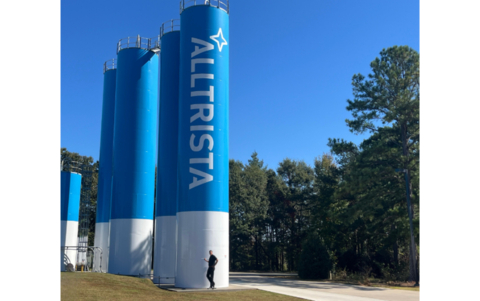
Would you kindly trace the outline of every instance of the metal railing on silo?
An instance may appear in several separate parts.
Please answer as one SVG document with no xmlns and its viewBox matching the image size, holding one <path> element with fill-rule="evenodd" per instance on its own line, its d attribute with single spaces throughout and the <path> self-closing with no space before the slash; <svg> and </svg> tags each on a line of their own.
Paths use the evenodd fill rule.
<svg viewBox="0 0 480 301">
<path fill-rule="evenodd" d="M 107 60 L 104 64 L 103 69 L 103 73 L 107 72 L 105 71 L 116 69 L 116 60 L 114 59 L 110 59 L 112 60 Z"/>
<path fill-rule="evenodd" d="M 128 37 L 120 39 L 118 43 L 117 44 L 117 54 L 118 54 L 120 50 L 130 48 L 139 48 L 149 50 L 151 50 L 156 47 L 152 47 L 152 40 L 151 38 L 144 38 L 139 35 L 136 37 Z M 155 42 L 154 44 L 153 46 L 155 46 Z"/>
<path fill-rule="evenodd" d="M 61 155 L 61 171 L 73 172 L 77 173 L 81 173 L 81 166 L 80 168 L 81 163 L 77 161 L 74 161 L 72 158 Z"/>
<path fill-rule="evenodd" d="M 159 54 L 159 53 L 161 49 L 161 36 L 159 35 L 156 37 L 150 38 L 150 49 L 148 50 L 151 50 L 156 53 Z"/>
<path fill-rule="evenodd" d="M 222 0 L 224 1 L 218 0 L 181 0 L 180 3 L 180 15 L 186 8 L 199 5 L 207 5 L 209 6 L 216 7 L 223 10 L 229 14 L 229 0 Z"/>
<path fill-rule="evenodd" d="M 173 19 L 163 23 L 160 28 L 160 34 L 159 36 L 160 38 L 167 33 L 180 30 L 180 20 L 178 19 Z"/>
</svg>

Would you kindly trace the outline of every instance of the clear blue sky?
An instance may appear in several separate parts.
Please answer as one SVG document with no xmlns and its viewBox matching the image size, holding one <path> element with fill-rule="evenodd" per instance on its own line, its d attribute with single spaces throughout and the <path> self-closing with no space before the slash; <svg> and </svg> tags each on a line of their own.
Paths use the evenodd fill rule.
<svg viewBox="0 0 480 301">
<path fill-rule="evenodd" d="M 327 146 L 328 138 L 342 138 L 358 143 L 367 137 L 350 133 L 344 119 L 352 117 L 345 109 L 347 99 L 352 98 L 351 79 L 354 73 L 369 74 L 369 65 L 382 49 L 395 45 L 408 45 L 419 52 L 419 0 L 362 0 L 288 1 L 230 0 L 230 158 L 246 162 L 254 150 L 272 168 L 276 169 L 280 161 L 287 157 L 312 164 L 315 157 L 330 150 Z M 179 18 L 179 0 L 61 1 L 61 145 L 71 151 L 90 156 L 97 160 L 99 155 L 103 80 L 102 63 L 116 56 L 114 47 L 120 38 L 131 36 L 153 37 L 158 35 L 160 24 L 172 18 Z"/>
</svg>

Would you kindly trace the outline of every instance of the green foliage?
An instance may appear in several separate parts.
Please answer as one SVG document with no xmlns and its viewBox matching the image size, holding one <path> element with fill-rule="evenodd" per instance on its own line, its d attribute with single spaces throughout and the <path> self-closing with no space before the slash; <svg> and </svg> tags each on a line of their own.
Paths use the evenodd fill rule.
<svg viewBox="0 0 480 301">
<path fill-rule="evenodd" d="M 344 241 L 344 247 L 339 246 L 335 248 L 339 266 L 353 272 L 365 273 L 370 271 L 378 277 L 384 277 L 402 269 L 409 256 L 409 230 L 407 210 L 405 199 L 405 180 L 403 174 L 394 171 L 400 167 L 407 170 L 410 176 L 409 186 L 411 193 L 416 239 L 418 244 L 419 162 L 419 56 L 416 51 L 406 46 L 399 47 L 395 46 L 381 51 L 380 56 L 371 63 L 373 73 L 366 79 L 361 73 L 353 76 L 353 88 L 354 100 L 348 100 L 347 110 L 351 111 L 354 119 L 346 121 L 352 132 L 361 133 L 368 131 L 373 134 L 358 146 L 340 139 L 329 139 L 329 145 L 338 163 L 340 180 L 334 194 L 335 202 L 330 205 L 331 209 L 338 209 L 331 217 L 338 220 L 350 241 Z M 343 241 L 337 237 L 335 241 Z"/>
<path fill-rule="evenodd" d="M 286 158 L 279 165 L 277 172 L 282 181 L 283 191 L 282 197 L 285 204 L 285 212 L 287 215 L 283 217 L 285 226 L 289 230 L 286 236 L 287 242 L 286 247 L 288 270 L 297 270 L 296 264 L 298 261 L 299 250 L 301 250 L 301 241 L 306 237 L 310 216 L 310 209 L 312 205 L 313 193 L 313 185 L 314 173 L 312 168 L 302 161 L 297 161 Z"/>
<path fill-rule="evenodd" d="M 305 279 L 329 279 L 329 274 L 333 267 L 332 261 L 326 247 L 322 241 L 318 236 L 314 235 L 310 235 L 305 242 L 302 249 L 299 260 L 298 267 L 298 274 L 300 278 Z"/>
<path fill-rule="evenodd" d="M 348 100 L 347 110 L 352 112 L 353 120 L 345 120 L 353 133 L 368 131 L 375 132 L 379 128 L 373 121 L 380 121 L 383 125 L 395 122 L 399 124 L 403 124 L 408 123 L 412 128 L 412 134 L 415 135 L 415 130 L 418 130 L 419 108 L 419 53 L 407 46 L 393 47 L 380 51 L 380 57 L 371 62 L 371 66 L 373 73 L 368 75 L 368 80 L 361 74 L 357 74 L 353 76 L 352 80 L 354 100 Z"/>
<path fill-rule="evenodd" d="M 258 252 L 262 252 L 263 245 L 259 241 L 263 235 L 264 221 L 267 215 L 268 204 L 268 200 L 266 191 L 267 187 L 267 176 L 266 169 L 263 165 L 263 161 L 258 159 L 256 151 L 251 157 L 246 166 L 237 161 L 230 160 L 230 223 L 231 233 L 233 233 L 235 238 L 230 243 L 232 252 L 231 256 L 234 268 L 242 269 L 251 268 L 260 269 Z M 242 255 L 238 252 L 244 248 Z"/>
</svg>

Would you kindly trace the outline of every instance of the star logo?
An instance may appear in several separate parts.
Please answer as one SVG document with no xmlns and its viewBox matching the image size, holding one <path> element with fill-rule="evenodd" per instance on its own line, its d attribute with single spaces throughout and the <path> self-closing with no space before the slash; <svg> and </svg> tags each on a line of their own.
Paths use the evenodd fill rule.
<svg viewBox="0 0 480 301">
<path fill-rule="evenodd" d="M 229 45 L 223 36 L 222 30 L 220 27 L 217 35 L 214 35 L 210 36 L 210 39 L 214 40 L 217 44 L 220 52 L 221 52 L 224 45 Z"/>
</svg>

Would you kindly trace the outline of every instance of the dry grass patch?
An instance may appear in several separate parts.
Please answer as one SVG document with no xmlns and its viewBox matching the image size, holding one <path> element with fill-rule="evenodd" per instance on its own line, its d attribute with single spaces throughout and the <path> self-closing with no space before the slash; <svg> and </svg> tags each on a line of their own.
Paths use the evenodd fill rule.
<svg viewBox="0 0 480 301">
<path fill-rule="evenodd" d="M 397 289 L 413 291 L 419 291 L 421 287 L 417 286 L 417 287 L 414 286 L 415 282 L 382 282 L 381 280 L 375 279 L 371 278 L 373 279 L 369 279 L 368 283 L 362 282 L 363 281 L 343 280 L 337 280 L 339 279 L 331 280 L 323 280 L 326 281 L 336 283 L 350 284 L 355 285 L 375 287 L 394 289 Z"/>
</svg>

